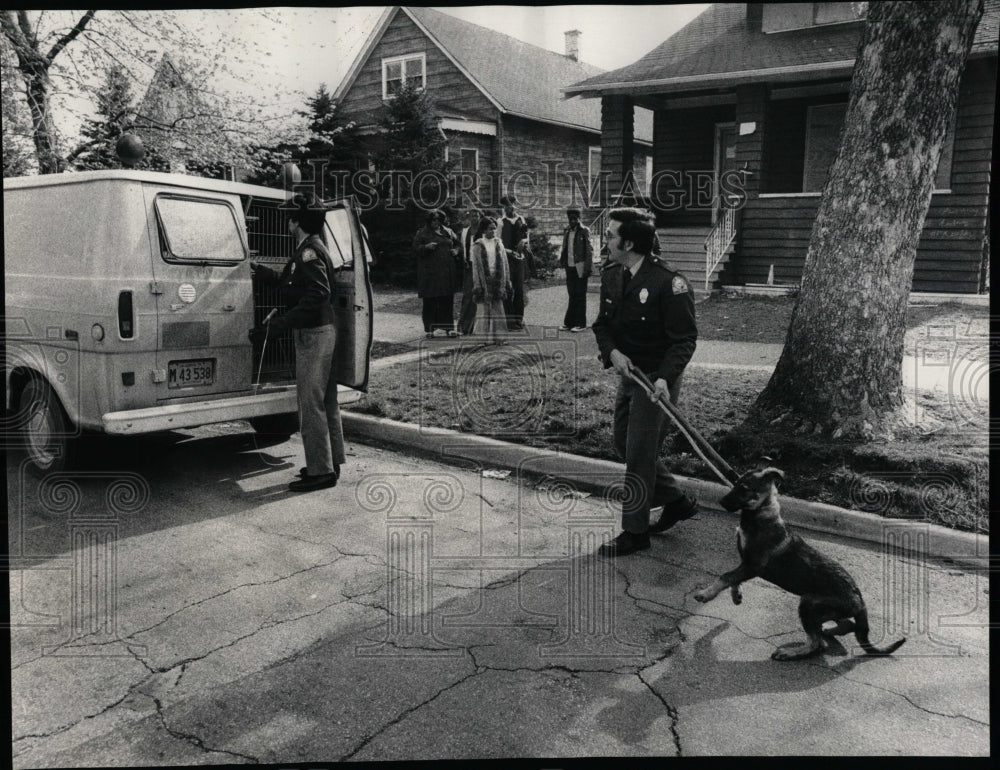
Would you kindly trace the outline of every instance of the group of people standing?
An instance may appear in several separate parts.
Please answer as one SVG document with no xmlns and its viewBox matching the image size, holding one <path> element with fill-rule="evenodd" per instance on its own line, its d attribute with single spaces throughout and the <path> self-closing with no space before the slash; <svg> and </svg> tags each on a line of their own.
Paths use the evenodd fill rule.
<svg viewBox="0 0 1000 770">
<path fill-rule="evenodd" d="M 429 338 L 445 336 L 476 335 L 493 344 L 504 344 L 504 332 L 523 329 L 526 281 L 531 272 L 532 256 L 528 240 L 528 226 L 523 217 L 515 212 L 515 199 L 505 197 L 502 202 L 504 214 L 498 219 L 485 212 L 471 212 L 467 226 L 458 234 L 450 228 L 446 213 L 436 209 L 428 212 L 426 225 L 417 232 L 412 243 L 417 262 L 417 294 L 423 301 L 422 318 L 425 335 Z M 454 294 L 461 291 L 462 299 L 457 326 L 454 317 Z"/>
</svg>

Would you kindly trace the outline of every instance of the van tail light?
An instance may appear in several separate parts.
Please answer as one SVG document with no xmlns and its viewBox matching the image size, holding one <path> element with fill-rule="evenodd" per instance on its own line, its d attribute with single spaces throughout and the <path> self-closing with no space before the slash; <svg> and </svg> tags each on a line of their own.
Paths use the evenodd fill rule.
<svg viewBox="0 0 1000 770">
<path fill-rule="evenodd" d="M 133 295 L 132 291 L 123 291 L 119 293 L 118 304 L 118 321 L 119 337 L 126 339 L 132 338 L 134 334 L 134 324 Z"/>
</svg>

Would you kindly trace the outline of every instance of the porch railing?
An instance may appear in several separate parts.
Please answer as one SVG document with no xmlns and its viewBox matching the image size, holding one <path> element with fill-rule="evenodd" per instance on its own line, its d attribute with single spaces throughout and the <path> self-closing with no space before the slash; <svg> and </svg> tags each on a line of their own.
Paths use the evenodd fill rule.
<svg viewBox="0 0 1000 770">
<path fill-rule="evenodd" d="M 589 228 L 595 255 L 600 254 L 603 248 L 605 241 L 605 235 L 607 228 L 609 207 L 602 210 L 590 224 Z"/>
<path fill-rule="evenodd" d="M 706 258 L 705 267 L 705 292 L 710 290 L 712 273 L 721 262 L 737 237 L 738 228 L 738 209 L 728 203 L 723 205 L 715 225 L 705 241 Z"/>
</svg>

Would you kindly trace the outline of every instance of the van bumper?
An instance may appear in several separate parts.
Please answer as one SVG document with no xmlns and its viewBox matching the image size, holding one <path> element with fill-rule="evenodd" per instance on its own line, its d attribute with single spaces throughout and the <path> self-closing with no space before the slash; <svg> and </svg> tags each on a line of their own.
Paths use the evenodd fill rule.
<svg viewBox="0 0 1000 770">
<path fill-rule="evenodd" d="M 288 388 L 249 396 L 244 396 L 106 413 L 102 417 L 102 424 L 106 433 L 117 435 L 130 435 L 182 428 L 276 414 L 297 412 L 297 398 L 294 386 Z"/>
</svg>

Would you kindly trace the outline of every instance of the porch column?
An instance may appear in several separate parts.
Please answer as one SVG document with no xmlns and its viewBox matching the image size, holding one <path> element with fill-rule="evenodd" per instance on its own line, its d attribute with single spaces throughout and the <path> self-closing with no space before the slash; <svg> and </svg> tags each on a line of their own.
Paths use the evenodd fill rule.
<svg viewBox="0 0 1000 770">
<path fill-rule="evenodd" d="M 737 126 L 736 153 L 737 169 L 745 169 L 750 173 L 743 178 L 744 188 L 749 199 L 756 198 L 763 187 L 765 171 L 764 160 L 764 144 L 766 128 L 766 116 L 767 86 L 755 85 L 738 86 L 736 90 L 737 101 L 735 114 Z"/>
<path fill-rule="evenodd" d="M 602 186 L 600 203 L 602 208 L 611 204 L 621 189 L 627 173 L 633 168 L 634 109 L 632 97 L 625 95 L 603 95 L 602 100 L 601 150 L 601 169 L 606 175 L 606 184 Z"/>
</svg>

